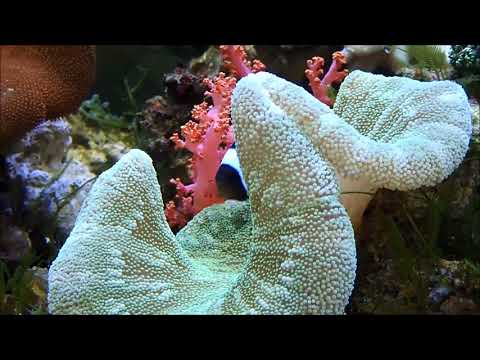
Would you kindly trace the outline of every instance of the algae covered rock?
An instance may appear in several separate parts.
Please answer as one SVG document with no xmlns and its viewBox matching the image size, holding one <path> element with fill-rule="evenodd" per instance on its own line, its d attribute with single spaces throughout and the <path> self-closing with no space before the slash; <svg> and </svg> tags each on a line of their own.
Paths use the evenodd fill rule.
<svg viewBox="0 0 480 360">
<path fill-rule="evenodd" d="M 458 76 L 464 76 L 468 74 L 480 74 L 480 45 L 453 45 L 450 54 L 449 53 L 450 62 L 456 71 Z"/>
<path fill-rule="evenodd" d="M 188 169 L 188 164 L 192 154 L 186 150 L 176 149 L 170 138 L 174 133 L 180 133 L 181 129 L 192 117 L 191 112 L 194 105 L 203 102 L 205 89 L 201 79 L 184 67 L 178 65 L 174 71 L 165 75 L 164 81 L 166 89 L 163 95 L 154 96 L 146 101 L 143 109 L 138 118 L 138 147 L 144 151 L 152 158 L 154 166 L 157 172 L 157 178 L 161 187 L 164 202 L 171 201 L 176 193 L 175 186 L 170 183 L 170 179 L 180 178 L 183 182 L 189 180 Z"/>
<path fill-rule="evenodd" d="M 170 184 L 170 179 L 175 178 L 188 179 L 188 173 L 187 169 L 188 161 L 191 157 L 190 152 L 176 150 L 174 144 L 170 139 L 173 134 L 180 131 L 180 127 L 190 120 L 190 116 L 191 106 L 175 103 L 170 96 L 156 96 L 146 101 L 144 110 L 139 118 L 140 140 L 139 147 L 147 153 L 152 158 L 165 202 L 172 199 L 175 194 L 175 187 Z"/>
<path fill-rule="evenodd" d="M 453 45 L 450 54 L 450 62 L 454 70 L 453 77 L 465 88 L 469 95 L 479 100 L 480 98 L 480 45 Z"/>
<path fill-rule="evenodd" d="M 23 208 L 25 219 L 25 223 L 28 227 L 41 229 L 43 233 L 61 240 L 65 239 L 73 227 L 78 211 L 89 190 L 89 182 L 94 176 L 86 166 L 75 159 L 67 160 L 67 152 L 71 144 L 71 128 L 64 119 L 43 122 L 31 131 L 18 143 L 13 148 L 13 152 L 6 157 L 9 178 L 21 188 L 19 192 L 23 193 Z"/>
<path fill-rule="evenodd" d="M 70 151 L 71 156 L 89 167 L 90 171 L 96 175 L 113 165 L 122 155 L 126 153 L 133 147 L 134 141 L 134 136 L 133 132 L 125 129 L 113 127 L 103 128 L 90 121 L 81 113 L 77 113 L 68 117 L 68 122 L 71 126 L 72 144 Z"/>
<path fill-rule="evenodd" d="M 471 98 L 470 103 L 470 104 L 472 112 L 472 124 L 473 131 L 474 143 L 479 144 L 480 142 L 479 135 L 480 137 L 480 107 L 479 102 Z"/>
<path fill-rule="evenodd" d="M 0 213 L 0 260 L 4 259 L 12 261 L 17 261 L 27 254 L 31 249 L 31 242 L 27 231 L 9 222 L 10 217 Z"/>
</svg>

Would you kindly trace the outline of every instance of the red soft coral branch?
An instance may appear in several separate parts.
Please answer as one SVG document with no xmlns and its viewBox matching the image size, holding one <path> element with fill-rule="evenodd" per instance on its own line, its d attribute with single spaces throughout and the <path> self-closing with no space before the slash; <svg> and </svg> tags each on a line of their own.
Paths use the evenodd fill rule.
<svg viewBox="0 0 480 360">
<path fill-rule="evenodd" d="M 185 185 L 179 179 L 171 180 L 176 186 L 177 191 L 176 200 L 168 203 L 166 209 L 166 216 L 171 226 L 183 227 L 189 219 L 204 208 L 213 204 L 221 203 L 225 200 L 218 194 L 215 178 L 217 171 L 226 152 L 234 142 L 233 132 L 230 123 L 230 116 L 231 96 L 236 84 L 236 79 L 232 77 L 226 77 L 224 73 L 220 73 L 213 81 L 205 78 L 204 83 L 210 89 L 204 95 L 212 97 L 213 105 L 209 106 L 206 102 L 196 105 L 192 111 L 193 119 L 181 127 L 183 141 L 176 132 L 171 138 L 177 148 L 185 148 L 192 153 L 192 158 L 189 164 L 190 176 L 193 184 Z"/>
<path fill-rule="evenodd" d="M 174 201 L 170 201 L 166 204 L 165 211 L 165 215 L 170 226 L 175 227 L 181 228 L 185 226 L 190 218 L 189 213 L 185 213 L 179 209 L 188 209 L 191 205 L 192 200 L 190 196 L 190 198 L 179 198 L 179 205 L 177 206 Z"/>
<path fill-rule="evenodd" d="M 316 98 L 329 106 L 333 106 L 333 100 L 328 95 L 328 88 L 332 85 L 330 84 L 341 82 L 348 74 L 348 70 L 344 69 L 343 68 L 346 63 L 346 56 L 340 51 L 333 53 L 332 58 L 332 63 L 326 75 L 320 81 L 320 76 L 323 75 L 324 59 L 320 57 L 314 57 L 307 61 L 308 70 L 305 70 L 305 74 L 308 79 L 314 95 Z"/>
<path fill-rule="evenodd" d="M 214 80 L 204 79 L 204 84 L 210 89 L 204 94 L 212 99 L 213 105 L 209 106 L 207 101 L 193 107 L 192 114 L 192 120 L 181 127 L 182 140 L 177 132 L 170 137 L 176 149 L 184 148 L 193 153 L 188 165 L 189 175 L 192 181 L 191 185 L 184 185 L 180 179 L 172 179 L 171 183 L 176 186 L 177 193 L 174 201 L 170 201 L 165 207 L 165 214 L 171 227 L 182 228 L 196 214 L 204 208 L 217 203 L 223 203 L 224 199 L 218 194 L 215 177 L 225 154 L 235 141 L 230 119 L 231 103 L 231 96 L 236 84 L 235 76 L 242 77 L 254 72 L 265 70 L 265 65 L 257 60 L 251 62 L 247 60 L 247 55 L 243 47 L 238 45 L 222 45 L 220 48 L 226 67 L 233 75 L 227 77 L 224 73 L 220 73 Z"/>
<path fill-rule="evenodd" d="M 251 73 L 259 72 L 265 70 L 265 66 L 262 62 L 258 60 L 248 61 L 246 51 L 242 46 L 238 45 L 221 45 L 220 48 L 224 61 L 225 67 L 231 72 L 233 76 L 242 77 L 246 76 Z"/>
</svg>

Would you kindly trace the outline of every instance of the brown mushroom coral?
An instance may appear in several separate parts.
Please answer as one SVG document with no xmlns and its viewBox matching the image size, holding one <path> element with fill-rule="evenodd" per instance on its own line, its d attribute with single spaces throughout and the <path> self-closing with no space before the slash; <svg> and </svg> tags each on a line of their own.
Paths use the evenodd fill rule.
<svg viewBox="0 0 480 360">
<path fill-rule="evenodd" d="M 81 46 L 0 46 L 0 148 L 23 135 L 41 121 L 47 119 L 53 119 L 70 113 L 76 110 L 92 86 L 95 76 L 95 46 L 83 45 Z"/>
</svg>

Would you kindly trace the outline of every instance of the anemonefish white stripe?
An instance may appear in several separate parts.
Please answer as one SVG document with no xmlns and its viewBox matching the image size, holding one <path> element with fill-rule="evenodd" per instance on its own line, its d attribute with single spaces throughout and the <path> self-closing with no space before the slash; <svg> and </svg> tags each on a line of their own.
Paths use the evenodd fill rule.
<svg viewBox="0 0 480 360">
<path fill-rule="evenodd" d="M 234 168 L 238 173 L 240 177 L 242 184 L 248 192 L 248 188 L 243 176 L 243 174 L 241 169 L 239 160 L 236 149 L 232 148 L 230 148 L 226 153 L 221 163 L 221 165 L 228 165 Z"/>
</svg>

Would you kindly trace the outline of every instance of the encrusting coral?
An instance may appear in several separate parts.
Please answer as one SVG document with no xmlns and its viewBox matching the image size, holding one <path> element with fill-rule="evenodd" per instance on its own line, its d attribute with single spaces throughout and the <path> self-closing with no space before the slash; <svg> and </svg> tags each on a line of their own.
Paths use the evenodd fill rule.
<svg viewBox="0 0 480 360">
<path fill-rule="evenodd" d="M 459 85 L 449 81 L 421 82 L 405 78 L 376 75 L 356 70 L 343 81 L 337 96 L 333 111 L 302 88 L 276 76 L 265 72 L 253 75 L 262 88 L 275 100 L 279 107 L 295 120 L 296 124 L 321 154 L 335 167 L 342 190 L 342 202 L 347 209 L 356 229 L 360 226 L 363 213 L 374 193 L 380 188 L 405 191 L 438 184 L 453 172 L 463 159 L 467 151 L 472 130 L 471 112 L 465 92 Z"/>
<path fill-rule="evenodd" d="M 30 130 L 42 120 L 53 119 L 74 112 L 88 92 L 93 84 L 95 73 L 95 46 L 0 46 L 0 146 L 17 139 Z"/>
<path fill-rule="evenodd" d="M 232 116 L 240 157 L 250 192 L 253 228 L 253 235 L 236 243 L 229 240 L 229 252 L 215 251 L 225 245 L 219 238 L 216 243 L 196 239 L 197 231 L 188 231 L 189 226 L 201 226 L 203 222 L 193 221 L 181 232 L 190 234 L 190 240 L 181 235 L 176 239 L 166 222 L 160 190 L 150 158 L 142 151 L 132 150 L 110 169 L 99 177 L 83 205 L 75 227 L 49 271 L 49 311 L 54 314 L 183 314 L 334 314 L 343 313 L 352 291 L 356 268 L 356 256 L 353 230 L 346 211 L 339 202 L 339 186 L 333 169 L 298 130 L 294 119 L 280 109 L 274 96 L 270 96 L 251 74 L 238 83 L 233 95 Z M 240 268 L 238 259 L 231 254 L 242 256 Z"/>
</svg>

